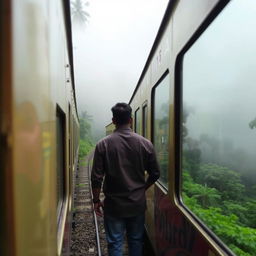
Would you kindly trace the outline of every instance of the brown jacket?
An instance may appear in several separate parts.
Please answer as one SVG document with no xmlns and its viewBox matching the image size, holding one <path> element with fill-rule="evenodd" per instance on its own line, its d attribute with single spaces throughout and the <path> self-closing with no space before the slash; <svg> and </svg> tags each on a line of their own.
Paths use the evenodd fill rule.
<svg viewBox="0 0 256 256">
<path fill-rule="evenodd" d="M 147 183 L 154 183 L 159 177 L 160 173 L 154 149 L 152 143 L 143 137 L 135 133 L 129 128 L 120 127 L 114 131 L 111 135 L 107 136 L 97 143 L 94 155 L 94 161 L 91 176 L 92 188 L 100 188 L 104 179 L 103 191 L 105 195 L 104 208 L 104 213 L 111 216 L 130 217 L 138 215 L 144 212 L 146 208 L 145 187 Z M 149 175 L 146 182 L 145 179 L 145 169 Z"/>
</svg>

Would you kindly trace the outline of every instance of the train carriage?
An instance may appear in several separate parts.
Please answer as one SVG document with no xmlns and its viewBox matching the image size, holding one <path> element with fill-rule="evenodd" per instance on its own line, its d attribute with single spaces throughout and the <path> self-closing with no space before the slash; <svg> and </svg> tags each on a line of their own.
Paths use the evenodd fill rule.
<svg viewBox="0 0 256 256">
<path fill-rule="evenodd" d="M 185 255 L 206 256 L 231 255 L 250 256 L 255 255 L 256 247 L 255 214 L 256 210 L 255 141 L 256 136 L 255 91 L 256 72 L 255 47 L 256 6 L 253 0 L 181 0 L 177 1 L 171 0 L 168 6 L 156 39 L 138 83 L 130 101 L 133 111 L 135 131 L 154 142 L 161 168 L 161 177 L 154 187 L 147 192 L 147 214 L 146 229 L 157 255 Z M 72 204 L 73 178 L 77 163 L 79 126 L 76 106 L 72 56 L 72 48 L 69 1 L 31 0 L 13 1 L 3 0 L 0 4 L 0 174 L 1 211 L 0 224 L 0 255 L 69 255 Z M 113 125 L 106 128 L 111 132 Z"/>
<path fill-rule="evenodd" d="M 78 150 L 79 126 L 76 104 L 73 69 L 70 10 L 69 1 L 49 1 L 32 0 L 15 1 L 3 0 L 0 4 L 0 48 L 1 52 L 0 67 L 0 140 L 0 144 L 1 220 L 0 239 L 1 237 L 0 255 L 26 256 L 33 255 L 69 255 L 71 223 L 73 177 L 77 162 Z"/>
<path fill-rule="evenodd" d="M 255 113 L 256 77 L 254 72 L 256 65 L 255 53 L 256 37 L 254 32 L 256 6 L 254 1 L 182 0 L 178 1 L 170 1 L 152 49 L 130 102 L 133 112 L 133 127 L 136 132 L 150 139 L 154 143 L 161 169 L 160 179 L 147 194 L 148 210 L 146 220 L 146 229 L 157 255 L 192 255 L 196 256 L 239 255 L 255 255 L 256 234 L 255 217 L 255 185 L 256 181 L 255 170 Z"/>
</svg>

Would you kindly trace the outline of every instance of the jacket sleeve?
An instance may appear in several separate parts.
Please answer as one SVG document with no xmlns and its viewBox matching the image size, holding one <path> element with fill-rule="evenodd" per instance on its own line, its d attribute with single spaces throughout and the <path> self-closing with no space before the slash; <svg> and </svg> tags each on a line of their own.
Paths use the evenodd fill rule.
<svg viewBox="0 0 256 256">
<path fill-rule="evenodd" d="M 105 174 L 104 169 L 104 157 L 103 152 L 100 151 L 100 147 L 97 143 L 94 154 L 93 165 L 91 175 L 91 179 L 92 189 L 99 188 L 101 188 L 103 180 Z"/>
</svg>

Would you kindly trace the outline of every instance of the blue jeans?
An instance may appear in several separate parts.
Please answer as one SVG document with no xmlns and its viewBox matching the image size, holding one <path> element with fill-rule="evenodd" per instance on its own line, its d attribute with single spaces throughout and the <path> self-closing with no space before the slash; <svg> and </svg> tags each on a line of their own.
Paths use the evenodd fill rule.
<svg viewBox="0 0 256 256">
<path fill-rule="evenodd" d="M 126 229 L 127 240 L 128 242 L 129 256 L 142 256 L 144 229 L 145 213 L 134 217 L 123 218 L 108 216 L 104 215 L 104 222 L 107 242 L 108 244 L 108 250 L 109 256 L 122 256 L 123 248 L 123 243 L 125 231 Z"/>
</svg>

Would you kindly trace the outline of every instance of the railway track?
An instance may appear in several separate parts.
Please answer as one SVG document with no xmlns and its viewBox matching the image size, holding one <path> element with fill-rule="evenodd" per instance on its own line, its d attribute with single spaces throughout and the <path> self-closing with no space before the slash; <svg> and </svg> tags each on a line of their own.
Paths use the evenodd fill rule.
<svg viewBox="0 0 256 256">
<path fill-rule="evenodd" d="M 91 155 L 80 161 L 80 165 L 78 169 L 76 174 L 76 178 L 74 196 L 73 223 L 72 221 L 71 249 L 71 255 L 74 256 L 86 256 L 84 255 L 92 256 L 96 255 L 101 256 L 107 256 L 107 245 L 105 239 L 104 227 L 103 222 L 103 218 L 96 217 L 96 216 L 93 210 L 92 196 L 91 191 L 89 170 L 90 165 L 89 165 L 92 155 Z"/>
<path fill-rule="evenodd" d="M 89 154 L 84 160 L 80 160 L 80 164 L 76 174 L 75 184 L 74 199 L 73 220 L 72 224 L 71 247 L 71 256 L 108 256 L 107 247 L 107 243 L 105 237 L 104 223 L 102 217 L 97 217 L 93 209 L 92 196 L 91 186 L 90 181 L 90 173 L 91 171 L 93 154 Z M 128 247 L 126 242 L 123 251 L 123 256 L 128 256 Z M 101 201 L 105 198 L 102 192 L 100 196 Z"/>
</svg>

